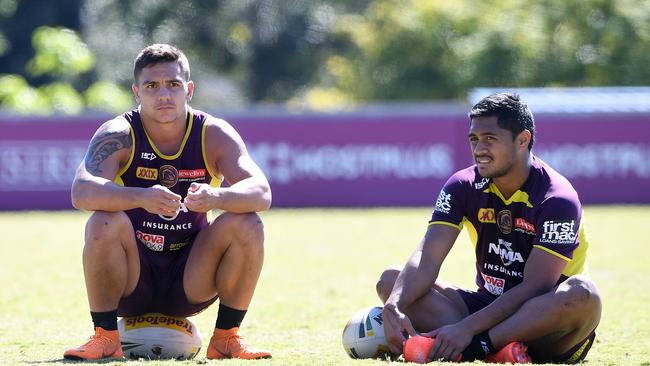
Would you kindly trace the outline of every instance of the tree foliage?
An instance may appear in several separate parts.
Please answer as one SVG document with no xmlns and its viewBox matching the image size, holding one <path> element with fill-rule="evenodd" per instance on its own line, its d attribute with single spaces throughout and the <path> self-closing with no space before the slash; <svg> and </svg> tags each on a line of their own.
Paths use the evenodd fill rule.
<svg viewBox="0 0 650 366">
<path fill-rule="evenodd" d="M 86 92 L 86 99 L 76 90 L 75 85 L 81 85 L 79 81 L 85 73 L 91 71 L 94 65 L 94 56 L 74 31 L 61 27 L 40 26 L 34 31 L 32 39 L 35 55 L 26 65 L 26 74 L 33 78 L 48 77 L 53 81 L 36 87 L 29 84 L 22 76 L 14 74 L 7 74 L 0 76 L 0 83 L 3 87 L 0 93 L 0 101 L 5 108 L 12 111 L 25 114 L 49 114 L 53 113 L 68 114 L 79 114 L 88 106 L 95 109 L 115 112 L 127 107 L 131 104 L 130 97 L 127 103 L 124 98 L 124 91 L 114 84 L 112 89 L 106 82 L 96 82 Z M 100 101 L 95 95 L 98 90 L 103 90 L 112 93 Z"/>
<path fill-rule="evenodd" d="M 323 79 L 332 90 L 362 101 L 415 99 L 420 100 L 465 98 L 468 90 L 477 86 L 509 87 L 647 85 L 650 81 L 650 1 L 616 0 L 565 1 L 559 0 L 502 1 L 478 2 L 469 0 L 447 1 L 413 0 L 376 0 L 363 13 L 346 15 L 337 22 L 335 32 L 349 41 L 349 46 L 340 48 L 338 53 L 330 56 L 324 64 L 327 76 Z"/>
<path fill-rule="evenodd" d="M 262 0 L 178 1 L 174 0 L 146 1 L 142 0 L 132 1 L 106 0 L 101 2 L 86 1 L 83 8 L 84 35 L 91 48 L 95 50 L 98 60 L 98 72 L 101 78 L 131 84 L 133 58 L 142 48 L 151 43 L 170 43 L 179 46 L 188 56 L 194 75 L 200 75 L 195 81 L 198 87 L 193 102 L 211 107 L 241 105 L 264 102 L 280 103 L 291 98 L 307 86 L 316 82 L 319 65 L 332 50 L 328 41 L 336 14 L 357 10 L 351 6 L 364 6 L 369 0 L 359 1 L 352 5 L 342 0 L 319 1 L 315 0 Z"/>
<path fill-rule="evenodd" d="M 41 26 L 34 31 L 33 36 L 33 46 L 36 52 L 35 56 L 27 65 L 27 71 L 35 77 L 47 74 L 57 77 L 69 77 L 89 71 L 93 67 L 94 61 L 94 56 L 74 31 L 60 27 L 55 28 L 46 26 Z"/>
<path fill-rule="evenodd" d="M 650 0 L 506 0 L 502 1 L 442 0 L 365 0 L 352 2 L 341 0 L 130 0 L 63 0 L 56 2 L 45 0 L 0 0 L 0 73 L 3 86 L 0 97 L 3 108 L 24 113 L 75 113 L 88 108 L 117 112 L 132 105 L 129 87 L 132 82 L 132 65 L 135 55 L 148 44 L 165 42 L 177 45 L 188 54 L 197 88 L 193 104 L 204 109 L 243 106 L 253 103 L 284 103 L 315 108 L 338 108 L 354 103 L 409 100 L 464 99 L 472 87 L 608 86 L 649 85 L 650 77 Z M 27 47 L 22 37 L 31 34 Z"/>
</svg>

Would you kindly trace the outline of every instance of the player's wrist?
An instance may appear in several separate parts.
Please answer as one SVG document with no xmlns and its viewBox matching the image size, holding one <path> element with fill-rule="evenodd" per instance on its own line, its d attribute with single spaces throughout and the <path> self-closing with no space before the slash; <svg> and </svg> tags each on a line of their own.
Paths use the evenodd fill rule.
<svg viewBox="0 0 650 366">
<path fill-rule="evenodd" d="M 209 187 L 208 189 L 208 196 L 210 197 L 209 202 L 210 209 L 223 209 L 225 203 L 224 200 L 224 188 L 216 187 Z"/>
<path fill-rule="evenodd" d="M 147 201 L 145 192 L 146 188 L 134 187 L 128 187 L 129 191 L 129 194 L 127 198 L 128 202 L 132 202 L 136 208 L 146 208 L 147 204 Z"/>
<path fill-rule="evenodd" d="M 390 301 L 390 298 L 389 300 L 385 305 L 384 307 L 387 308 L 387 311 L 397 318 L 401 318 L 406 316 L 405 315 L 401 309 L 404 308 L 400 305 L 399 301 Z"/>
<path fill-rule="evenodd" d="M 479 325 L 476 321 L 473 321 L 472 316 L 470 316 L 461 320 L 457 323 L 456 323 L 460 328 L 465 330 L 473 336 L 477 335 L 485 330 L 485 328 L 480 326 Z"/>
</svg>

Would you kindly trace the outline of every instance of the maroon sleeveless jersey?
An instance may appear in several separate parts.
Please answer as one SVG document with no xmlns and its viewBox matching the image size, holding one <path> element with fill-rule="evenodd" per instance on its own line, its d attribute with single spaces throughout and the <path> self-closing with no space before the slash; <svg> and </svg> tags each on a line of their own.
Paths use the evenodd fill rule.
<svg viewBox="0 0 650 366">
<path fill-rule="evenodd" d="M 122 115 L 130 124 L 133 144 L 131 158 L 125 167 L 119 172 L 115 182 L 127 187 L 149 187 L 159 184 L 164 186 L 173 192 L 185 198 L 191 183 L 220 183 L 219 179 L 214 179 L 207 168 L 204 152 L 203 130 L 208 115 L 200 111 L 189 109 L 186 130 L 180 149 L 173 155 L 165 155 L 158 150 L 145 131 L 137 108 Z M 181 203 L 181 209 L 177 215 L 171 217 L 150 213 L 141 207 L 126 211 L 134 229 L 137 241 L 153 251 L 161 252 L 177 250 L 187 245 L 193 236 L 209 223 L 206 214 L 190 211 Z"/>
</svg>

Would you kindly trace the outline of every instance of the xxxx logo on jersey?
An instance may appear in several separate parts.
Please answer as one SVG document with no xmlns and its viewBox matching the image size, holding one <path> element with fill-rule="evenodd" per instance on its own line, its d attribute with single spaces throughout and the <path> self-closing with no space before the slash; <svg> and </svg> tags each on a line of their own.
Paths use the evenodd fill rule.
<svg viewBox="0 0 650 366">
<path fill-rule="evenodd" d="M 478 218 L 479 222 L 484 223 L 496 223 L 496 217 L 495 212 L 493 208 L 480 208 L 478 212 Z"/>
<path fill-rule="evenodd" d="M 153 168 L 141 167 L 137 167 L 136 172 L 136 177 L 141 179 L 150 180 L 157 180 L 158 178 L 158 170 Z"/>
</svg>

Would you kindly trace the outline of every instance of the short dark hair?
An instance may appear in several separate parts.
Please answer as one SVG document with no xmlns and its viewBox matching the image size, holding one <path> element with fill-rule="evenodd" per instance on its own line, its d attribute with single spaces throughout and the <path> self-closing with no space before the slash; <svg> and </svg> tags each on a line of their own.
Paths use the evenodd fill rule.
<svg viewBox="0 0 650 366">
<path fill-rule="evenodd" d="M 528 106 L 525 102 L 521 101 L 519 95 L 511 93 L 494 93 L 484 98 L 474 105 L 469 113 L 470 120 L 477 117 L 487 117 L 496 116 L 498 126 L 512 132 L 513 138 L 524 130 L 528 130 L 531 134 L 531 139 L 528 148 L 530 151 L 534 143 L 535 128 L 534 117 Z"/>
<path fill-rule="evenodd" d="M 136 58 L 134 64 L 134 79 L 137 85 L 139 76 L 143 68 L 152 66 L 161 62 L 177 62 L 180 66 L 184 77 L 187 82 L 190 78 L 190 69 L 188 59 L 182 51 L 173 45 L 165 44 L 153 44 L 143 49 Z"/>
</svg>

